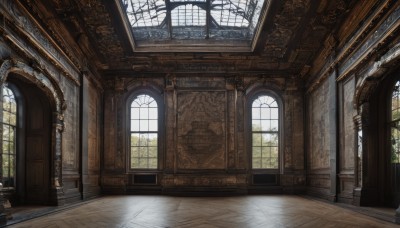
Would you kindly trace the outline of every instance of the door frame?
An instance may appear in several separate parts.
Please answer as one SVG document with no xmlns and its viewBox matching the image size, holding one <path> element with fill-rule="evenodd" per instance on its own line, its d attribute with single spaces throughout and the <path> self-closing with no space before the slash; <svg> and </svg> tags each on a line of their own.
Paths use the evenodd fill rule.
<svg viewBox="0 0 400 228">
<path fill-rule="evenodd" d="M 46 71 L 35 69 L 29 64 L 20 59 L 11 58 L 3 60 L 0 64 L 0 86 L 7 80 L 10 75 L 17 75 L 27 80 L 37 86 L 41 90 L 42 90 L 50 102 L 52 120 L 50 138 L 51 136 L 50 176 L 51 180 L 50 181 L 51 189 L 49 195 L 50 195 L 49 204 L 54 205 L 63 205 L 65 202 L 64 197 L 64 193 L 62 185 L 62 133 L 64 129 L 64 113 L 66 109 L 66 102 L 64 98 L 64 94 L 59 84 L 58 80 Z"/>
</svg>

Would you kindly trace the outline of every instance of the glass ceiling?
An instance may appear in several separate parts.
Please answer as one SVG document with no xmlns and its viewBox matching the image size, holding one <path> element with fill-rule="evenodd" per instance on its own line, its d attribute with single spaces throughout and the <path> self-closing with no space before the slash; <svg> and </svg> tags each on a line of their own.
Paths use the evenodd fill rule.
<svg viewBox="0 0 400 228">
<path fill-rule="evenodd" d="M 154 41 L 177 40 L 197 40 L 201 39 L 220 40 L 231 40 L 246 41 L 250 42 L 253 38 L 258 22 L 264 2 L 264 0 L 121 0 L 129 20 L 136 41 Z"/>
</svg>

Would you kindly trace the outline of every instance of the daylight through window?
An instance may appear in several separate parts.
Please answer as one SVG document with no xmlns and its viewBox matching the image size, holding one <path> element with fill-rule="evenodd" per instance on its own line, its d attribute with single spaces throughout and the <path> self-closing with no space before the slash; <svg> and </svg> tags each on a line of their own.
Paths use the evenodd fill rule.
<svg viewBox="0 0 400 228">
<path fill-rule="evenodd" d="M 130 169 L 157 169 L 158 147 L 158 107 L 156 101 L 150 95 L 143 94 L 136 97 L 131 104 L 130 119 Z"/>
<path fill-rule="evenodd" d="M 2 126 L 3 130 L 2 153 L 2 161 L 3 183 L 3 187 L 14 187 L 15 183 L 15 174 L 16 168 L 15 164 L 16 160 L 16 139 L 17 117 L 17 104 L 13 91 L 6 86 L 3 86 L 2 90 L 3 94 L 3 113 Z"/>
<path fill-rule="evenodd" d="M 400 81 L 397 81 L 395 85 L 394 89 L 392 93 L 391 106 L 391 152 L 392 150 L 391 157 L 391 163 L 400 163 Z"/>
<path fill-rule="evenodd" d="M 278 169 L 279 159 L 279 109 L 277 101 L 273 98 L 269 96 L 263 95 L 253 101 L 251 110 L 252 114 L 252 169 Z"/>
<path fill-rule="evenodd" d="M 259 21 L 264 0 L 121 0 L 132 29 L 136 41 L 148 40 L 193 39 L 235 40 L 248 41 L 252 40 Z"/>
</svg>

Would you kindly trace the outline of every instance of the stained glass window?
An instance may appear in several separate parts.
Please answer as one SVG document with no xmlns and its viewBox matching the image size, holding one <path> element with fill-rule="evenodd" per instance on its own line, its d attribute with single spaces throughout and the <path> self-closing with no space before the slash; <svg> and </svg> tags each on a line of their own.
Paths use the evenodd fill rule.
<svg viewBox="0 0 400 228">
<path fill-rule="evenodd" d="M 262 95 L 253 101 L 251 109 L 252 123 L 252 169 L 278 169 L 279 163 L 279 109 L 277 101 L 273 97 Z"/>
<path fill-rule="evenodd" d="M 16 159 L 16 139 L 17 117 L 17 102 L 15 98 L 14 93 L 7 86 L 3 86 L 2 90 L 3 94 L 3 113 L 2 126 L 3 130 L 2 143 L 2 169 L 3 175 L 2 179 L 4 187 L 14 187 L 15 183 Z"/>
<path fill-rule="evenodd" d="M 157 169 L 158 153 L 158 107 L 156 102 L 153 97 L 145 94 L 141 94 L 136 97 L 131 104 L 130 119 L 130 169 Z"/>
</svg>

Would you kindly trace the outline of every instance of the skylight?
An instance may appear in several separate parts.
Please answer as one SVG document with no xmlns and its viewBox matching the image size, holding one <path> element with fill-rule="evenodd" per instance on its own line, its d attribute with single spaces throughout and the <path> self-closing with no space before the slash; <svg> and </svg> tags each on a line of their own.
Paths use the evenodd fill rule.
<svg viewBox="0 0 400 228">
<path fill-rule="evenodd" d="M 239 41 L 249 46 L 253 40 L 259 24 L 260 17 L 265 0 L 120 0 L 132 30 L 134 42 L 137 44 L 153 44 L 161 42 L 165 44 L 171 41 L 177 41 L 181 42 L 188 41 Z"/>
</svg>

